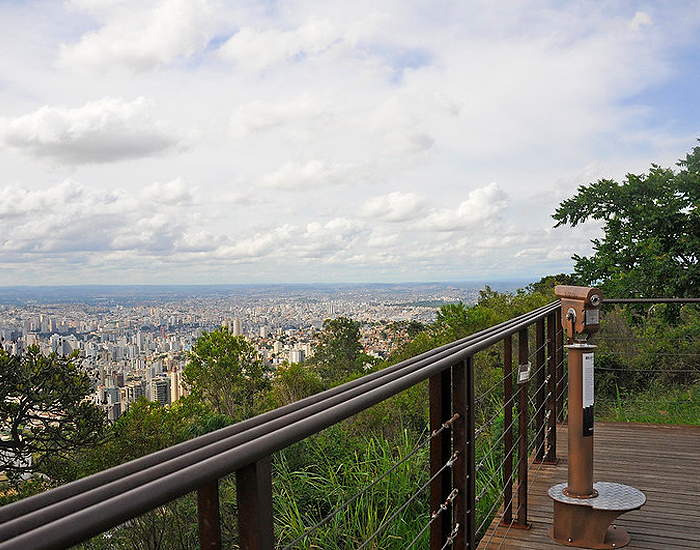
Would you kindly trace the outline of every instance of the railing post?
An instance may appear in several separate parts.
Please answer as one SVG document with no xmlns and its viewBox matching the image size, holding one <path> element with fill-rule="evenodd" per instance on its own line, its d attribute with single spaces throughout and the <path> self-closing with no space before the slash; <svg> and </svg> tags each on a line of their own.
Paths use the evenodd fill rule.
<svg viewBox="0 0 700 550">
<path fill-rule="evenodd" d="M 504 340 L 504 364 L 503 368 L 504 392 L 504 452 L 503 475 L 503 493 L 504 511 L 502 517 L 502 523 L 507 525 L 512 523 L 512 516 L 513 494 L 512 492 L 513 480 L 512 460 L 514 451 L 513 446 L 513 420 L 512 416 L 513 402 L 512 361 L 512 336 L 508 335 Z"/>
<path fill-rule="evenodd" d="M 528 382 L 526 381 L 519 384 L 518 392 L 519 396 L 518 407 L 519 423 L 518 484 L 518 504 L 516 525 L 522 528 L 530 528 L 527 519 L 528 512 L 527 508 L 528 500 L 528 429 L 529 425 L 528 404 Z M 518 335 L 519 353 L 519 365 L 527 365 L 529 356 L 528 343 L 528 329 L 526 328 L 519 331 Z"/>
<path fill-rule="evenodd" d="M 239 546 L 241 550 L 273 550 L 274 544 L 271 473 L 271 459 L 269 456 L 236 471 L 236 485 L 238 516 Z"/>
<path fill-rule="evenodd" d="M 551 313 L 547 319 L 547 345 L 548 375 L 549 379 L 548 388 L 548 408 L 547 451 L 544 461 L 549 464 L 557 464 L 557 419 L 558 415 L 557 402 L 557 379 L 556 358 L 557 354 L 556 337 L 556 313 Z"/>
<path fill-rule="evenodd" d="M 439 373 L 434 375 L 429 379 L 430 421 L 431 433 L 435 433 L 446 422 L 451 418 L 451 373 L 449 368 Z M 437 437 L 433 437 L 430 442 L 430 477 L 434 476 L 451 457 L 451 435 L 450 430 L 443 430 Z M 440 505 L 444 504 L 451 491 L 451 472 L 446 469 L 433 480 L 430 487 L 430 497 L 431 513 L 440 509 Z M 442 548 L 451 532 L 451 510 L 445 510 L 430 526 L 430 550 L 438 550 Z"/>
<path fill-rule="evenodd" d="M 546 378 L 545 365 L 546 360 L 545 355 L 545 323 L 544 319 L 539 319 L 536 323 L 535 327 L 536 337 L 536 370 L 538 374 L 536 378 L 535 413 L 535 461 L 540 462 L 544 459 L 545 451 L 545 422 L 546 414 L 545 410 L 546 398 L 546 393 L 545 382 Z"/>
<path fill-rule="evenodd" d="M 557 398 L 557 411 L 561 418 L 557 420 L 564 420 L 563 416 L 564 408 L 564 387 L 566 383 L 564 379 L 564 348 L 563 331 L 561 323 L 561 307 L 555 311 L 556 318 L 555 322 L 556 346 L 556 373 L 557 381 L 556 386 Z"/>
<path fill-rule="evenodd" d="M 452 370 L 453 398 L 453 408 L 455 413 L 459 415 L 453 423 L 453 448 L 459 454 L 453 467 L 454 488 L 458 491 L 454 504 L 453 525 L 459 525 L 452 547 L 459 550 L 475 550 L 476 511 L 475 466 L 475 424 L 474 379 L 473 358 L 470 356 L 461 363 L 454 366 Z"/>
<path fill-rule="evenodd" d="M 220 550 L 221 546 L 219 505 L 218 480 L 199 486 L 197 493 L 198 521 L 199 531 L 199 542 L 200 550 Z"/>
</svg>

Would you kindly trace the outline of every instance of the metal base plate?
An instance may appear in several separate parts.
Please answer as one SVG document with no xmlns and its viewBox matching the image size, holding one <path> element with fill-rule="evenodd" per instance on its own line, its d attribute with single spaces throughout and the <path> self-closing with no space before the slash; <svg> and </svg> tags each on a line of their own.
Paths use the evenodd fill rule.
<svg viewBox="0 0 700 550">
<path fill-rule="evenodd" d="M 567 504 L 589 506 L 596 510 L 617 511 L 621 512 L 635 510 L 644 505 L 646 501 L 646 497 L 644 493 L 633 487 L 616 483 L 604 482 L 598 482 L 593 485 L 594 489 L 598 492 L 598 496 L 593 498 L 581 498 L 569 496 L 563 493 L 567 486 L 566 483 L 555 485 L 548 490 L 548 494 L 553 500 Z"/>
</svg>

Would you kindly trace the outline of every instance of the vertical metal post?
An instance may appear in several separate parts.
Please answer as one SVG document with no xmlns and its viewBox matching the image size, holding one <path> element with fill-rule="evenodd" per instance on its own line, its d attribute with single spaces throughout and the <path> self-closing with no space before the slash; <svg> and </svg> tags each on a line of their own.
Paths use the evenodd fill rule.
<svg viewBox="0 0 700 550">
<path fill-rule="evenodd" d="M 199 542 L 200 550 L 220 550 L 221 546 L 219 502 L 218 485 L 218 480 L 200 486 L 197 491 L 198 522 L 199 530 Z"/>
<path fill-rule="evenodd" d="M 560 308 L 555 311 L 556 317 L 555 323 L 556 345 L 556 362 L 557 384 L 556 388 L 557 396 L 557 411 L 561 415 L 561 419 L 563 422 L 564 404 L 564 389 L 566 382 L 564 379 L 564 350 L 563 331 L 561 321 L 562 310 Z"/>
<path fill-rule="evenodd" d="M 556 337 L 557 322 L 555 313 L 548 315 L 547 324 L 547 342 L 548 372 L 549 382 L 547 388 L 549 394 L 548 401 L 547 452 L 544 461 L 549 464 L 557 464 L 557 419 L 558 415 L 557 402 L 557 379 L 556 358 L 557 354 Z"/>
<path fill-rule="evenodd" d="M 239 546 L 241 550 L 273 550 L 274 546 L 271 470 L 271 457 L 265 457 L 257 462 L 236 471 L 236 486 L 238 514 Z"/>
<path fill-rule="evenodd" d="M 545 451 L 545 421 L 546 413 L 545 409 L 546 401 L 546 394 L 545 381 L 546 377 L 545 366 L 545 323 L 544 319 L 539 319 L 536 323 L 536 369 L 538 374 L 536 379 L 535 414 L 536 419 L 535 424 L 536 431 L 535 438 L 535 460 L 540 462 L 544 459 Z"/>
<path fill-rule="evenodd" d="M 467 473 L 468 473 L 467 500 L 470 504 L 470 507 L 466 524 L 468 548 L 471 550 L 476 550 L 476 523 L 477 513 L 476 490 L 476 447 L 475 424 L 476 420 L 475 397 L 475 381 L 473 357 L 469 357 L 466 365 L 467 379 L 467 401 L 469 405 L 469 411 L 467 429 L 470 444 L 468 448 Z"/>
<path fill-rule="evenodd" d="M 434 375 L 429 379 L 430 419 L 431 434 L 438 430 L 445 422 L 451 418 L 451 402 L 450 398 L 451 382 L 451 373 L 449 369 Z M 440 435 L 431 439 L 430 444 L 430 477 L 434 476 L 451 457 L 451 435 L 450 430 L 444 430 Z M 451 472 L 447 468 L 431 482 L 430 494 L 431 512 L 436 511 L 446 500 L 451 490 Z M 440 515 L 430 526 L 430 550 L 436 550 L 442 548 L 451 532 L 451 510 Z"/>
<path fill-rule="evenodd" d="M 518 393 L 519 395 L 518 407 L 519 421 L 518 492 L 517 525 L 522 528 L 530 528 L 527 519 L 528 512 L 527 508 L 528 502 L 528 422 L 529 418 L 528 409 L 528 382 L 519 383 Z M 528 363 L 529 354 L 528 345 L 528 328 L 521 330 L 518 334 L 519 356 L 519 364 L 524 365 Z"/>
<path fill-rule="evenodd" d="M 597 494 L 593 488 L 593 438 L 591 425 L 590 435 L 585 435 L 584 430 L 583 388 L 584 385 L 583 366 L 584 353 L 592 355 L 595 346 L 576 343 L 567 346 L 569 365 L 569 384 L 568 409 L 569 413 L 568 432 L 568 485 L 565 491 L 566 495 L 580 497 L 589 497 Z"/>
<path fill-rule="evenodd" d="M 512 492 L 513 480 L 512 478 L 513 474 L 512 468 L 513 464 L 513 421 L 512 417 L 513 401 L 512 366 L 512 336 L 508 335 L 504 340 L 504 365 L 503 369 L 504 381 L 504 436 L 503 493 L 504 511 L 502 517 L 502 524 L 508 524 L 512 523 L 512 512 L 513 496 Z"/>
<path fill-rule="evenodd" d="M 469 357 L 463 362 L 452 368 L 453 408 L 455 413 L 459 414 L 453 425 L 453 444 L 454 450 L 460 453 L 453 467 L 453 483 L 458 492 L 454 505 L 453 525 L 460 525 L 453 543 L 453 547 L 460 550 L 475 549 L 476 514 L 475 463 L 475 427 L 473 358 Z"/>
</svg>

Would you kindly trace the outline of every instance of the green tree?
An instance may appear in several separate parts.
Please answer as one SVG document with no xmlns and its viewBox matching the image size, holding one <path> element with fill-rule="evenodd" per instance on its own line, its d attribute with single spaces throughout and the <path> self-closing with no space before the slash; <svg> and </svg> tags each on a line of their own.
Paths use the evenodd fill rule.
<svg viewBox="0 0 700 550">
<path fill-rule="evenodd" d="M 267 402 L 270 409 L 277 408 L 304 398 L 324 390 L 326 387 L 317 372 L 299 363 L 294 363 L 290 365 L 284 365 L 277 368 L 268 396 Z"/>
<path fill-rule="evenodd" d="M 67 456 L 76 449 L 92 445 L 100 439 L 106 423 L 105 416 L 98 407 L 86 400 L 91 390 L 89 377 L 74 364 L 76 356 L 43 355 L 37 346 L 32 346 L 22 355 L 14 356 L 0 349 L 0 432 L 3 436 L 0 440 L 0 470 L 12 475 L 39 472 L 48 460 Z"/>
<path fill-rule="evenodd" d="M 603 222 L 603 238 L 592 240 L 594 253 L 588 257 L 574 255 L 575 271 L 584 284 L 597 285 L 610 297 L 661 297 L 666 296 L 691 297 L 700 295 L 700 164 L 700 147 L 695 147 L 691 153 L 677 163 L 679 170 L 652 165 L 648 173 L 639 175 L 628 174 L 622 184 L 608 178 L 578 188 L 576 195 L 562 202 L 553 216 L 559 226 L 567 224 L 573 227 L 590 219 Z"/>
<path fill-rule="evenodd" d="M 308 362 L 311 366 L 315 367 L 323 380 L 333 384 L 337 383 L 351 375 L 361 372 L 365 362 L 369 359 L 363 352 L 363 348 L 360 342 L 360 323 L 345 317 L 339 317 L 334 319 L 326 319 L 323 324 L 322 330 L 317 334 L 314 354 Z"/>
<path fill-rule="evenodd" d="M 189 361 L 183 373 L 183 380 L 194 398 L 211 405 L 216 412 L 237 421 L 252 416 L 256 411 L 256 407 L 264 392 L 269 386 L 268 371 L 255 348 L 241 336 L 233 336 L 225 326 L 208 333 L 204 332 L 188 354 Z"/>
</svg>

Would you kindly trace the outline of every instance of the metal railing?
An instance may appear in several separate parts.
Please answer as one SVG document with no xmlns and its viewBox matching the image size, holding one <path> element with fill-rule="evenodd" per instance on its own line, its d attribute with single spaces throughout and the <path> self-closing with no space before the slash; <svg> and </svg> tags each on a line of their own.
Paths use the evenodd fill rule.
<svg viewBox="0 0 700 550">
<path fill-rule="evenodd" d="M 272 455 L 283 449 L 428 379 L 430 437 L 423 445 L 429 445 L 429 479 L 412 498 L 429 489 L 430 518 L 409 548 L 429 529 L 430 548 L 476 549 L 476 542 L 500 505 L 503 509 L 502 522 L 516 528 L 528 526 L 528 470 L 531 456 L 541 464 L 556 461 L 556 424 L 562 413 L 566 382 L 559 302 L 554 302 L 516 318 L 353 381 L 239 423 L 46 492 L 0 508 L 0 549 L 52 549 L 72 546 L 196 490 L 197 498 L 200 548 L 220 549 L 219 479 L 235 472 L 238 516 L 238 540 L 239 548 L 269 550 L 275 547 L 272 490 Z M 503 368 L 502 379 L 475 396 L 475 356 L 488 348 L 496 349 Z M 480 441 L 497 420 L 503 422 L 503 433 L 477 456 Z M 501 405 L 486 418 L 479 418 L 480 402 L 498 399 Z M 500 492 L 488 510 L 478 510 L 485 493 Z M 503 458 L 485 479 L 484 464 L 500 454 Z M 532 363 L 529 378 L 519 376 Z"/>
<path fill-rule="evenodd" d="M 700 305 L 700 298 L 647 298 L 643 299 L 605 299 L 603 317 L 607 327 L 596 335 L 594 342 L 597 346 L 595 375 L 596 393 L 601 395 L 607 416 L 622 421 L 629 416 L 628 405 L 633 404 L 653 406 L 660 395 L 670 390 L 670 394 L 678 393 L 678 387 L 688 391 L 688 401 L 694 401 L 690 391 L 700 380 L 700 350 L 697 325 L 680 320 L 681 306 Z M 663 304 L 674 309 L 670 318 L 667 312 L 660 314 L 662 322 L 657 318 L 649 327 L 649 321 L 659 314 L 655 306 Z M 685 310 L 696 319 L 698 315 L 696 307 Z M 621 410 L 614 416 L 610 410 L 613 405 Z"/>
</svg>

